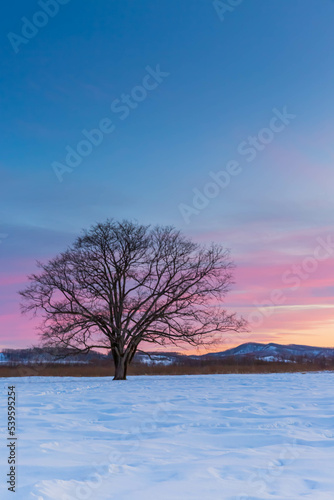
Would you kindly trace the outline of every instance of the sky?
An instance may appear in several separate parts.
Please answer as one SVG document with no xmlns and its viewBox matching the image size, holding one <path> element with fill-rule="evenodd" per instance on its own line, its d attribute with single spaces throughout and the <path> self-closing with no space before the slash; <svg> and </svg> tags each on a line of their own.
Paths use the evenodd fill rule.
<svg viewBox="0 0 334 500">
<path fill-rule="evenodd" d="M 225 302 L 226 309 L 238 312 L 249 321 L 250 333 L 229 334 L 220 339 L 216 351 L 251 341 L 334 346 L 334 238 L 333 215 L 334 150 L 333 93 L 334 2 L 330 0 L 254 0 L 250 1 L 172 0 L 123 0 L 84 2 L 77 0 L 22 0 L 4 5 L 0 21 L 0 47 L 2 66 L 0 85 L 1 197 L 0 242 L 0 348 L 28 347 L 39 341 L 35 329 L 39 320 L 21 316 L 17 291 L 25 287 L 28 275 L 36 270 L 36 260 L 46 261 L 70 245 L 82 229 L 107 218 L 135 219 L 144 224 L 172 224 L 194 240 L 205 243 L 218 242 L 229 248 L 236 266 L 235 283 Z"/>
</svg>

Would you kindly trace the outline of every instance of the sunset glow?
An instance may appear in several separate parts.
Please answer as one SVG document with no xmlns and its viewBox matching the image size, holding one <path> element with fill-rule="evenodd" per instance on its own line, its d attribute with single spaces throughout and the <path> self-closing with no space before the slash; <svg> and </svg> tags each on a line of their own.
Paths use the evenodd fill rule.
<svg viewBox="0 0 334 500">
<path fill-rule="evenodd" d="M 210 2 L 198 2 L 195 9 L 187 2 L 151 2 L 147 12 L 137 3 L 126 2 L 126 14 L 112 2 L 104 4 L 103 16 L 93 1 L 77 16 L 77 6 L 71 1 L 50 24 L 16 52 L 4 34 L 1 40 L 5 76 L 1 82 L 2 116 L 1 201 L 3 209 L 0 224 L 0 348 L 24 347 L 36 344 L 38 320 L 20 315 L 18 291 L 27 284 L 27 275 L 36 271 L 35 260 L 46 261 L 68 247 L 83 228 L 109 217 L 135 219 L 144 224 L 172 224 L 199 243 L 218 242 L 229 248 L 236 266 L 235 283 L 225 302 L 225 307 L 249 319 L 250 333 L 222 337 L 213 350 L 222 350 L 249 341 L 305 344 L 334 347 L 334 240 L 333 217 L 334 154 L 333 93 L 333 64 L 323 57 L 334 39 L 333 22 L 334 2 L 322 2 L 315 15 L 314 5 L 298 0 L 289 5 L 289 16 L 281 2 L 262 2 L 254 8 L 251 2 L 244 2 L 222 22 Z M 6 30 L 19 31 L 20 13 L 32 17 L 34 10 L 23 2 L 14 3 L 6 14 Z M 55 171 L 55 164 L 65 166 L 61 175 Z"/>
</svg>

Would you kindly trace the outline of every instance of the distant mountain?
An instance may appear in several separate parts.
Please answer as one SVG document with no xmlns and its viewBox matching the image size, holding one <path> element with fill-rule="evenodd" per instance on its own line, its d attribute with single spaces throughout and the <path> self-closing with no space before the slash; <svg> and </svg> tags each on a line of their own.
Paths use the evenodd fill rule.
<svg viewBox="0 0 334 500">
<path fill-rule="evenodd" d="M 251 342 L 240 345 L 237 347 L 220 352 L 203 355 L 202 358 L 210 359 L 214 358 L 218 359 L 228 357 L 241 358 L 245 357 L 259 359 L 266 361 L 289 361 L 303 358 L 311 360 L 314 360 L 318 358 L 334 358 L 334 348 L 325 348 L 302 345 L 291 344 L 289 345 L 283 345 L 275 343 L 264 344 Z"/>
<path fill-rule="evenodd" d="M 151 353 L 150 357 L 143 354 L 135 356 L 135 361 L 148 364 L 173 364 L 191 361 L 199 361 L 203 362 L 217 360 L 223 360 L 227 358 L 234 358 L 235 360 L 248 359 L 256 359 L 271 362 L 282 362 L 303 361 L 314 361 L 317 359 L 334 359 L 334 348 L 325 348 L 291 344 L 289 345 L 284 345 L 273 343 L 265 344 L 251 342 L 242 344 L 237 347 L 220 352 L 210 353 L 202 355 L 194 355 L 188 356 L 175 353 Z"/>
<path fill-rule="evenodd" d="M 275 362 L 314 361 L 326 359 L 334 359 L 334 348 L 325 348 L 291 344 L 289 345 L 283 345 L 275 343 L 264 344 L 260 343 L 251 342 L 242 344 L 237 347 L 220 352 L 210 353 L 202 355 L 188 355 L 172 352 L 151 352 L 147 354 L 137 352 L 134 358 L 134 362 L 149 365 L 165 365 L 197 363 L 205 364 L 206 362 L 230 360 L 260 360 L 270 362 Z M 85 354 L 73 355 L 70 350 L 57 351 L 57 357 L 54 350 L 38 348 L 31 349 L 7 349 L 0 353 L 0 364 L 21 364 L 44 363 L 94 363 L 98 364 L 110 360 L 111 355 L 103 354 L 95 351 Z M 61 355 L 66 355 L 66 357 L 58 357 Z"/>
</svg>

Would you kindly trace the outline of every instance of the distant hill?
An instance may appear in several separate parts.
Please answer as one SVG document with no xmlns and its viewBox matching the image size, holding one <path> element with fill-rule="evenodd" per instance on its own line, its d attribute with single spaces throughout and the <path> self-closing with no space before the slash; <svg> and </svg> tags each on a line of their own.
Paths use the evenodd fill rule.
<svg viewBox="0 0 334 500">
<path fill-rule="evenodd" d="M 245 357 L 259 359 L 266 361 L 292 361 L 302 358 L 312 360 L 319 358 L 334 358 L 334 348 L 325 348 L 303 345 L 290 344 L 288 345 L 283 345 L 275 343 L 264 344 L 251 342 L 249 343 L 242 344 L 237 347 L 220 352 L 207 354 L 201 357 L 208 359 L 232 357 L 237 358 L 243 358 Z"/>
<path fill-rule="evenodd" d="M 242 344 L 237 347 L 220 352 L 210 353 L 202 355 L 188 355 L 170 352 L 152 352 L 147 354 L 141 353 L 137 353 L 134 358 L 135 363 L 150 365 L 173 365 L 194 363 L 199 363 L 204 364 L 208 362 L 229 360 L 242 361 L 259 360 L 269 362 L 314 362 L 320 360 L 334 360 L 334 348 L 325 348 L 303 345 L 294 345 L 296 344 L 284 345 L 273 343 L 265 344 L 251 342 Z M 95 351 L 85 354 L 74 354 L 70 349 L 64 350 L 57 350 L 38 348 L 30 349 L 6 349 L 0 352 L 0 364 L 7 364 L 63 363 L 99 364 L 110 360 L 110 354 L 103 354 Z"/>
<path fill-rule="evenodd" d="M 223 360 L 228 358 L 237 360 L 254 359 L 271 362 L 314 361 L 318 359 L 334 359 L 334 348 L 325 348 L 294 344 L 284 345 L 273 343 L 265 344 L 250 342 L 242 344 L 237 347 L 220 352 L 210 353 L 202 355 L 193 355 L 189 356 L 172 353 L 152 353 L 151 357 L 143 355 L 137 355 L 136 360 L 142 362 L 149 364 L 170 364 L 183 362 L 187 360 L 200 361 L 204 362 L 206 361 Z"/>
</svg>

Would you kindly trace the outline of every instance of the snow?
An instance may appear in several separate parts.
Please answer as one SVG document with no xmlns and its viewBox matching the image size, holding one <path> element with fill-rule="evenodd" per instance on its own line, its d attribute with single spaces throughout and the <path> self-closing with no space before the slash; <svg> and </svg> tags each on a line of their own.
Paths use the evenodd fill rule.
<svg viewBox="0 0 334 500">
<path fill-rule="evenodd" d="M 274 356 L 264 356 L 266 357 L 261 357 L 262 362 L 263 361 L 272 362 L 277 361 L 277 358 Z M 294 363 L 294 361 L 287 359 L 282 359 L 279 361 L 283 362 L 288 363 Z"/>
<path fill-rule="evenodd" d="M 170 365 L 175 363 L 175 360 L 173 358 L 169 358 L 165 356 L 158 355 L 154 355 L 148 356 L 144 355 L 139 358 L 139 362 L 149 365 L 155 365 L 159 364 L 165 366 Z"/>
<path fill-rule="evenodd" d="M 108 378 L 67 378 L 35 377 L 2 379 L 3 393 L 0 411 L 1 436 L 0 459 L 2 465 L 8 463 L 5 441 L 7 385 L 15 384 L 18 404 L 18 490 L 15 495 L 16 500 L 133 500 L 264 500 L 297 500 L 333 500 L 334 478 L 332 471 L 334 455 L 334 373 L 293 374 L 130 377 L 128 381 L 115 382 Z M 1 467 L 0 495 L 2 499 L 13 498 L 3 482 L 7 467 Z"/>
<path fill-rule="evenodd" d="M 274 361 L 277 359 L 273 356 L 266 356 L 262 358 L 260 358 L 264 361 L 271 361 L 269 362 Z"/>
</svg>

